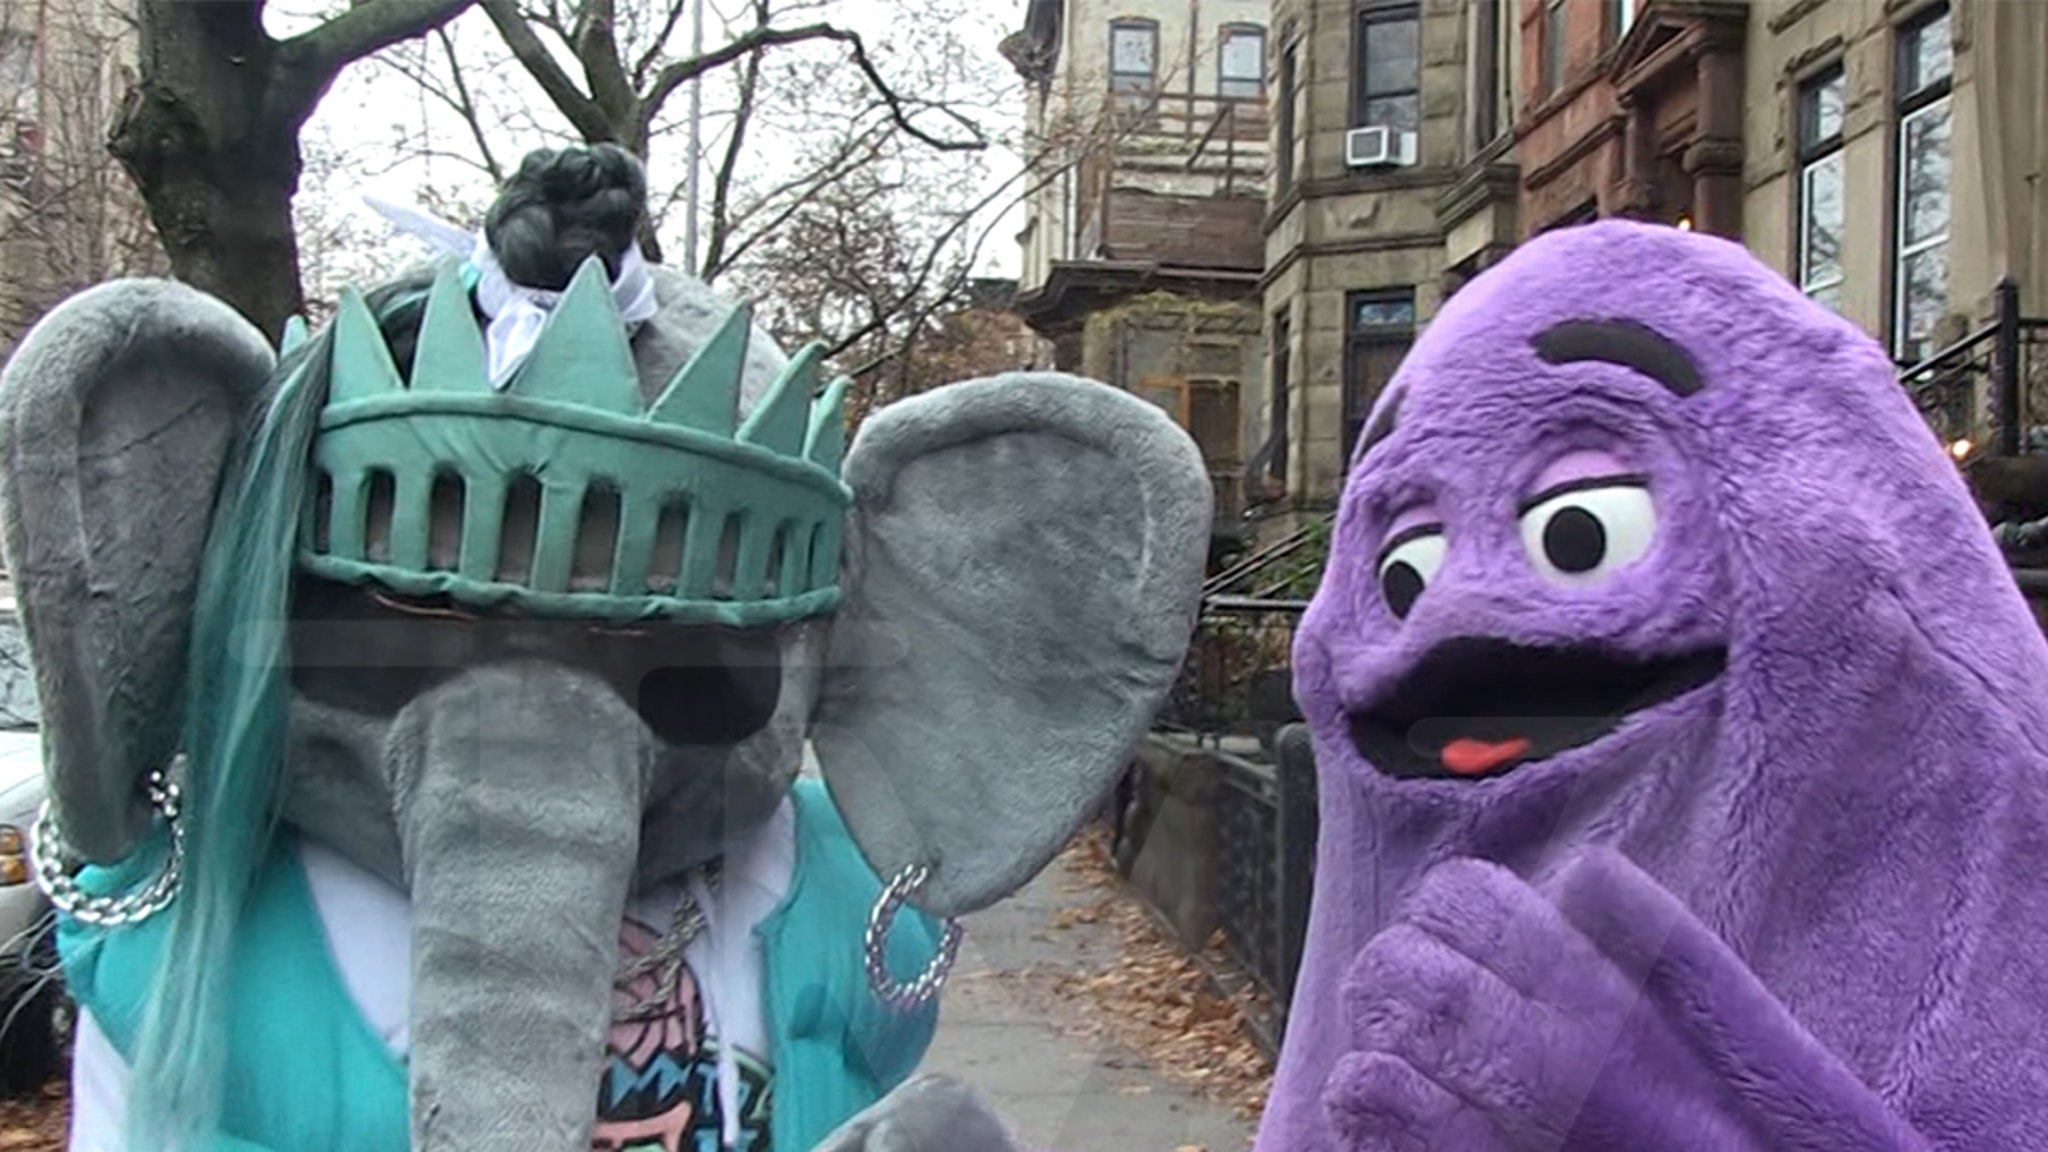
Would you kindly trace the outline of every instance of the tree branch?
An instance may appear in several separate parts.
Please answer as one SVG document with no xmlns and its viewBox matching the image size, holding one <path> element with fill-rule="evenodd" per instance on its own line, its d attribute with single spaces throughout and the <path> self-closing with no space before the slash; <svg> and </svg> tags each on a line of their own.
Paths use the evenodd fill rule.
<svg viewBox="0 0 2048 1152">
<path fill-rule="evenodd" d="M 615 0 L 583 0 L 575 23 L 572 49 L 583 69 L 593 101 L 604 113 L 608 122 L 616 127 L 634 121 L 637 110 L 637 97 L 622 64 L 615 31 L 616 13 Z M 636 153 L 645 152 L 644 136 L 625 142 Z"/>
<path fill-rule="evenodd" d="M 682 84 L 705 73 L 724 66 L 762 48 L 820 40 L 830 40 L 848 45 L 857 65 L 887 105 L 892 119 L 903 132 L 940 151 L 981 151 L 990 146 L 986 137 L 975 124 L 956 113 L 949 114 L 969 131 L 969 140 L 947 140 L 931 135 L 911 122 L 905 103 L 874 65 L 859 33 L 824 22 L 793 28 L 755 27 L 717 50 L 666 66 L 658 73 L 641 109 L 643 136 L 669 97 Z"/>
<path fill-rule="evenodd" d="M 925 292 L 944 250 L 975 218 L 1009 193 L 1010 189 L 1028 172 L 1028 168 L 1003 182 L 961 214 L 933 240 L 910 286 L 899 295 L 898 309 Z M 874 320 L 829 347 L 827 356 L 837 356 L 863 339 L 886 328 L 887 316 Z M 952 285 L 948 292 L 939 294 L 931 304 L 914 316 L 910 331 L 914 334 L 935 311 L 938 305 L 958 285 Z M 893 357 L 886 354 L 861 369 L 868 372 Z M 984 242 L 993 224 L 980 234 Z M 963 267 L 971 272 L 971 258 Z"/>
<path fill-rule="evenodd" d="M 443 29 L 436 29 L 435 34 L 444 50 L 448 63 L 454 87 L 456 109 L 470 130 L 492 182 L 497 185 L 505 183 L 505 174 L 491 147 L 476 106 L 463 75 L 452 40 Z"/>
<path fill-rule="evenodd" d="M 676 28 L 690 0 L 668 0 L 667 10 L 662 27 L 649 44 L 632 69 L 632 80 L 636 89 L 646 83 L 649 74 Z"/>
<path fill-rule="evenodd" d="M 513 0 L 477 0 L 516 58 L 583 138 L 589 143 L 618 142 L 618 133 L 596 102 L 579 90 L 528 24 Z"/>
<path fill-rule="evenodd" d="M 327 72 L 318 89 L 323 90 L 349 63 L 400 42 L 426 35 L 452 20 L 476 0 L 362 0 L 324 25 L 286 41 L 283 47 L 294 67 Z"/>
<path fill-rule="evenodd" d="M 876 159 L 886 143 L 886 138 L 868 134 L 849 142 L 831 162 L 820 169 L 784 183 L 762 195 L 748 215 L 752 216 L 780 196 L 803 189 L 771 216 L 769 220 L 736 244 L 731 244 L 731 228 L 729 223 L 726 241 L 731 246 L 720 266 L 707 265 L 700 277 L 707 281 L 736 265 L 740 259 L 777 232 L 808 205 L 820 190 L 842 179 L 850 172 Z"/>
<path fill-rule="evenodd" d="M 710 216 L 710 235 L 698 269 L 690 269 L 691 273 L 709 282 L 708 270 L 719 269 L 724 262 L 724 252 L 731 235 L 730 193 L 755 102 L 761 65 L 761 53 L 757 51 L 749 56 L 741 80 L 738 105 L 735 111 L 733 128 L 719 169 L 715 177 Z"/>
</svg>

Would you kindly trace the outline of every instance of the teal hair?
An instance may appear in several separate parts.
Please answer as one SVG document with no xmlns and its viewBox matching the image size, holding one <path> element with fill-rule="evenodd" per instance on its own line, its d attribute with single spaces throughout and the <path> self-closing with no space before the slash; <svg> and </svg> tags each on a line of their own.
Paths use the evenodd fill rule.
<svg viewBox="0 0 2048 1152">
<path fill-rule="evenodd" d="M 234 982 L 233 943 L 243 906 L 271 846 L 279 815 L 289 696 L 288 628 L 298 531 L 307 505 L 312 443 L 327 398 L 331 330 L 289 352 L 273 378 L 279 381 L 268 405 L 231 460 L 216 505 L 193 613 L 183 737 L 186 765 L 182 781 L 187 850 L 180 893 L 168 911 L 167 938 L 133 1058 L 133 1085 L 128 1111 L 128 1147 L 136 1152 L 202 1145 L 219 1125 L 227 1054 L 227 1007 Z M 378 323 L 396 336 L 416 327 L 425 298 L 425 285 L 406 283 L 374 294 Z"/>
</svg>

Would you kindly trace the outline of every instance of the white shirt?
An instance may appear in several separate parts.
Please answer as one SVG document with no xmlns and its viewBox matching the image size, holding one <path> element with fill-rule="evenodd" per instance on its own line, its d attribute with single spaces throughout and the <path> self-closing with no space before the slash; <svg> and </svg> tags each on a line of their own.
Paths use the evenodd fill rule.
<svg viewBox="0 0 2048 1152">
<path fill-rule="evenodd" d="M 788 892 L 795 866 L 794 808 L 788 799 L 750 840 L 728 854 L 718 894 L 698 893 L 708 924 L 683 950 L 704 1008 L 706 1034 L 718 1042 L 720 1096 L 727 1142 L 737 1134 L 735 1051 L 764 1063 L 771 1050 L 762 1002 L 762 962 L 755 927 L 779 906 Z M 309 885 L 338 974 L 368 1026 L 401 1061 L 410 1049 L 411 914 L 407 894 L 323 846 L 307 841 L 300 847 Z M 89 1013 L 80 1009 L 74 1045 L 71 1152 L 120 1152 L 129 1075 L 125 1062 Z M 627 915 L 657 935 L 666 930 L 682 893 L 677 885 L 635 896 Z"/>
</svg>

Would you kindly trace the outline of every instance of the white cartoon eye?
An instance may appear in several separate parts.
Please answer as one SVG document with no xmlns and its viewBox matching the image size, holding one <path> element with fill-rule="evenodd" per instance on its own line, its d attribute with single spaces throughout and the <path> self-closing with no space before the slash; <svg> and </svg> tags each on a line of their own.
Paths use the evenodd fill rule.
<svg viewBox="0 0 2048 1152">
<path fill-rule="evenodd" d="M 1646 481 L 1638 477 L 1605 477 L 1575 482 L 1548 490 L 1526 502 L 1519 522 L 1525 548 L 1539 572 L 1554 582 L 1574 587 L 1592 583 L 1642 558 L 1654 539 L 1656 515 Z"/>
<path fill-rule="evenodd" d="M 1447 548 L 1441 527 L 1429 526 L 1415 528 L 1396 536 L 1383 551 L 1377 570 L 1382 597 L 1391 612 L 1398 618 L 1406 618 L 1415 603 L 1442 566 Z"/>
</svg>

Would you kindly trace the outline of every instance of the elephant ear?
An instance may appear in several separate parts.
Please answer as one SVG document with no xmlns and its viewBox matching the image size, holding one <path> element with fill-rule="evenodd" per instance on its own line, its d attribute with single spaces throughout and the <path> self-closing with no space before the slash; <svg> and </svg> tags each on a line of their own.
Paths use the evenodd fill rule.
<svg viewBox="0 0 2048 1152">
<path fill-rule="evenodd" d="M 832 796 L 870 863 L 885 878 L 912 864 L 930 865 L 932 877 L 914 901 L 932 914 L 959 915 L 986 907 L 1022 886 L 1056 854 L 1104 797 L 1175 679 L 1197 612 L 1211 526 L 1212 494 L 1204 462 L 1193 441 L 1157 408 L 1113 388 L 1074 377 L 1031 373 L 957 384 L 894 404 L 866 420 L 847 459 L 844 476 L 854 492 L 842 561 L 845 598 L 834 624 L 813 743 Z"/>
<path fill-rule="evenodd" d="M 217 486 L 242 424 L 265 389 L 276 359 L 260 332 L 223 303 L 194 289 L 168 281 L 128 280 L 98 286 L 61 303 L 28 333 L 0 376 L 0 536 L 35 668 L 49 788 L 69 846 L 88 861 L 111 863 L 130 852 L 148 817 L 138 780 L 173 756 L 179 736 L 190 617 Z"/>
</svg>

